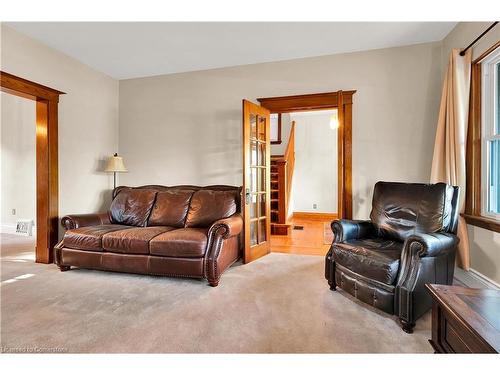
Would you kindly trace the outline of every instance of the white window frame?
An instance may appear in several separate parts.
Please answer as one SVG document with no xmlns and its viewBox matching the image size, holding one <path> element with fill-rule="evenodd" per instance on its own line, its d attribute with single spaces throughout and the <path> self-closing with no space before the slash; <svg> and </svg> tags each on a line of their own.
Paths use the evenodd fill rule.
<svg viewBox="0 0 500 375">
<path fill-rule="evenodd" d="M 498 81 L 496 65 L 500 63 L 500 46 L 481 62 L 481 92 L 481 155 L 481 191 L 481 212 L 482 216 L 488 217 L 496 220 L 500 220 L 500 215 L 488 210 L 490 195 L 489 166 L 490 156 L 490 141 L 500 139 L 500 133 L 495 134 L 497 117 L 496 114 L 498 102 L 497 96 L 500 89 L 495 86 Z"/>
</svg>

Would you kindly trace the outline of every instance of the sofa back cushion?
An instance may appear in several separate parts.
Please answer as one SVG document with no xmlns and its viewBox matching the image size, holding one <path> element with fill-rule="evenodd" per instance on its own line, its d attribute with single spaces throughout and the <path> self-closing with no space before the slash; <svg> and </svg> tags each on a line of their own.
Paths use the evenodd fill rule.
<svg viewBox="0 0 500 375">
<path fill-rule="evenodd" d="M 431 184 L 378 182 L 375 186 L 370 217 L 380 236 L 404 241 L 410 235 L 416 233 L 432 233 L 448 230 L 452 214 L 452 201 L 454 190 L 452 186 L 443 183 Z"/>
<path fill-rule="evenodd" d="M 193 195 L 194 191 L 190 190 L 180 190 L 172 189 L 174 190 L 161 191 L 157 193 L 157 197 L 148 222 L 148 226 L 168 226 L 180 228 L 184 226 L 189 207 L 190 201 Z"/>
<path fill-rule="evenodd" d="M 146 224 L 156 197 L 156 191 L 148 189 L 136 189 L 126 188 L 120 190 L 111 203 L 110 212 L 112 223 L 134 226 L 145 226 Z"/>
<path fill-rule="evenodd" d="M 216 221 L 231 216 L 237 212 L 237 204 L 238 194 L 233 190 L 220 191 L 216 190 L 198 190 L 193 195 L 190 204 L 185 225 L 187 227 L 196 227 L 201 228 L 208 227 Z"/>
</svg>

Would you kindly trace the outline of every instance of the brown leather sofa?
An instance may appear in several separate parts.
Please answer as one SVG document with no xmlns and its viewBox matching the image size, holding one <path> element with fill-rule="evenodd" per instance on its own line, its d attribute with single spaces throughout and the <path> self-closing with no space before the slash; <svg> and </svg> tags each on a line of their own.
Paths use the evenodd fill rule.
<svg viewBox="0 0 500 375">
<path fill-rule="evenodd" d="M 122 186 L 113 190 L 113 200 L 108 212 L 97 214 L 69 215 L 62 218 L 62 224 L 66 230 L 63 239 L 55 248 L 55 260 L 61 271 L 68 271 L 72 266 L 84 268 L 166 276 L 201 278 L 206 278 L 211 286 L 217 286 L 222 273 L 240 257 L 242 241 L 240 237 L 243 226 L 241 214 L 241 188 L 223 185 L 202 187 L 192 186 L 170 186 L 148 185 L 134 188 Z"/>
<path fill-rule="evenodd" d="M 459 188 L 440 183 L 436 184 L 415 184 L 384 182 L 378 182 L 375 186 L 370 221 L 348 220 L 337 220 L 332 222 L 334 240 L 326 257 L 325 276 L 332 290 L 338 286 L 358 299 L 390 314 L 397 315 L 405 332 L 411 333 L 417 319 L 431 308 L 431 298 L 425 289 L 425 283 L 452 284 L 453 279 L 456 248 L 459 241 L 457 237 Z"/>
</svg>

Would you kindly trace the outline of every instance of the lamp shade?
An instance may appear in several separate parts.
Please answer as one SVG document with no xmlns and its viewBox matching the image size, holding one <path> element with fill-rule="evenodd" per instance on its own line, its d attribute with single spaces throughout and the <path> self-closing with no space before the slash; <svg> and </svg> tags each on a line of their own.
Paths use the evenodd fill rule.
<svg viewBox="0 0 500 375">
<path fill-rule="evenodd" d="M 115 152 L 114 156 L 110 157 L 107 162 L 106 169 L 105 167 L 105 172 L 127 172 L 127 170 L 125 167 L 122 157 L 119 157 Z"/>
</svg>

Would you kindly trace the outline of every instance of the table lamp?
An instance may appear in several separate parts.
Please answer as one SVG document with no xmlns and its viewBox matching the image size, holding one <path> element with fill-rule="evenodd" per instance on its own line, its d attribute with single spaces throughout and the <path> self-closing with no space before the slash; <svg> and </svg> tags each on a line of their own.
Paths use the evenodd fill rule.
<svg viewBox="0 0 500 375">
<path fill-rule="evenodd" d="M 114 178 L 114 190 L 116 187 L 116 173 L 121 172 L 127 172 L 127 170 L 124 165 L 123 158 L 119 156 L 116 152 L 113 156 L 108 159 L 107 164 L 105 170 L 105 172 L 113 172 Z"/>
</svg>

